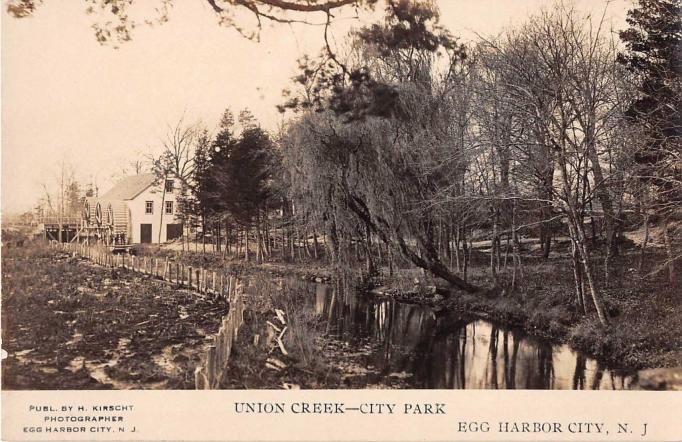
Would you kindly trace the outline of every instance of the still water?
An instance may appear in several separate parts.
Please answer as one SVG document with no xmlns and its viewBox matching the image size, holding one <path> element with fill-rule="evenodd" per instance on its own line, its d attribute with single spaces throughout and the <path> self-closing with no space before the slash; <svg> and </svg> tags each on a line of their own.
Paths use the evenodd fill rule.
<svg viewBox="0 0 682 442">
<path fill-rule="evenodd" d="M 300 283 L 300 288 L 308 292 L 308 309 L 327 321 L 327 334 L 353 348 L 364 345 L 363 363 L 385 377 L 394 372 L 403 374 L 410 388 L 443 389 L 627 389 L 636 373 L 612 370 L 566 345 L 556 344 L 527 334 L 522 331 L 498 326 L 485 320 L 465 321 L 451 315 L 440 315 L 427 306 L 397 302 L 391 299 L 357 295 L 344 299 L 337 297 L 330 285 Z"/>
</svg>

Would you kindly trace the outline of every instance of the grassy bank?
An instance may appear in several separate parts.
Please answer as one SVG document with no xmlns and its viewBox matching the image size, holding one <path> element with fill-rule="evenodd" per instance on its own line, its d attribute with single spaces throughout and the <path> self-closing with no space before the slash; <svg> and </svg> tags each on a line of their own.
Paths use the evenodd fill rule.
<svg viewBox="0 0 682 442">
<path fill-rule="evenodd" d="M 558 259 L 548 262 L 538 262 L 526 266 L 521 286 L 512 293 L 500 290 L 479 294 L 455 293 L 442 303 L 446 308 L 465 314 L 471 314 L 510 326 L 523 328 L 530 333 L 567 343 L 613 367 L 628 368 L 673 367 L 682 365 L 682 297 L 679 291 L 682 284 L 678 279 L 678 288 L 671 287 L 663 273 L 645 278 L 637 271 L 636 259 L 632 254 L 615 259 L 609 284 L 604 283 L 603 272 L 595 272 L 611 323 L 607 328 L 600 325 L 590 299 L 586 299 L 588 310 L 587 316 L 578 313 L 575 302 L 575 290 L 569 260 Z M 491 285 L 487 269 L 474 269 L 472 280 L 483 287 Z M 504 274 L 500 284 L 504 284 Z M 595 268 L 601 269 L 596 262 Z"/>
</svg>

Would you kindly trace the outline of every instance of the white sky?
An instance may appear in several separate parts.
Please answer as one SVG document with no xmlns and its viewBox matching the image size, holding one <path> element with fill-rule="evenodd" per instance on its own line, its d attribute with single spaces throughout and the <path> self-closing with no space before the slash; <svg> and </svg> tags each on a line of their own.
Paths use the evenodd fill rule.
<svg viewBox="0 0 682 442">
<path fill-rule="evenodd" d="M 90 27 L 93 19 L 84 13 L 84 3 L 73 0 L 52 0 L 45 3 L 34 16 L 18 20 L 2 12 L 2 165 L 1 192 L 3 213 L 29 210 L 42 195 L 42 183 L 55 183 L 59 162 L 63 160 L 74 165 L 77 179 L 84 184 L 94 179 L 103 191 L 109 186 L 113 175 L 120 172 L 122 166 L 150 151 L 158 151 L 167 125 L 176 122 L 184 114 L 187 122 L 201 120 L 210 128 L 214 128 L 223 110 L 229 106 L 235 113 L 247 106 L 267 129 L 274 129 L 282 119 L 274 105 L 281 103 L 281 91 L 290 85 L 290 77 L 296 73 L 296 60 L 305 53 L 317 53 L 323 42 L 321 27 L 276 25 L 263 30 L 260 43 L 249 41 L 230 28 L 220 27 L 205 0 L 176 0 L 168 23 L 152 28 L 142 27 L 135 30 L 133 40 L 116 49 L 98 44 Z M 504 28 L 523 22 L 525 17 L 552 0 L 439 0 L 442 24 L 466 40 L 473 38 L 473 31 L 485 35 L 501 32 Z M 625 13 L 632 5 L 632 0 L 612 0 L 606 13 L 617 28 L 624 26 Z M 608 0 L 576 0 L 577 7 L 601 13 Z M 354 22 L 342 20 L 335 27 L 334 35 L 340 39 Z"/>
</svg>

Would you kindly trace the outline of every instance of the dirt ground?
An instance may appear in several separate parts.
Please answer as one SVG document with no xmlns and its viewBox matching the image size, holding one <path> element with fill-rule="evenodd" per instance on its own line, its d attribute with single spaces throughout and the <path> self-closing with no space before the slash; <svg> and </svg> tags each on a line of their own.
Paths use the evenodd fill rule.
<svg viewBox="0 0 682 442">
<path fill-rule="evenodd" d="M 2 389 L 155 389 L 181 389 L 194 388 L 194 372 L 228 308 L 227 302 L 172 287 L 167 283 L 120 269 L 103 268 L 67 254 L 33 247 L 11 249 L 3 248 L 2 268 L 2 328 L 3 348 L 9 353 L 2 365 Z"/>
</svg>

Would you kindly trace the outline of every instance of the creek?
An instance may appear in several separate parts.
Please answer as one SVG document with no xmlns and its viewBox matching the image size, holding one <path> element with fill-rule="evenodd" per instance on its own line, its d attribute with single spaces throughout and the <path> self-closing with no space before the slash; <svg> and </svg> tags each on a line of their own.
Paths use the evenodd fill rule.
<svg viewBox="0 0 682 442">
<path fill-rule="evenodd" d="M 628 389 L 637 372 L 612 369 L 565 344 L 557 344 L 545 339 L 528 334 L 522 330 L 505 327 L 482 319 L 462 319 L 450 313 L 437 312 L 431 306 L 398 302 L 390 298 L 356 294 L 343 298 L 337 296 L 332 285 L 297 281 L 290 279 L 286 282 L 294 288 L 305 291 L 305 309 L 326 322 L 326 338 L 332 341 L 340 355 L 339 361 L 350 358 L 354 363 L 356 373 L 352 385 L 356 387 L 379 385 L 395 386 L 396 379 L 405 388 L 439 389 Z"/>
</svg>

